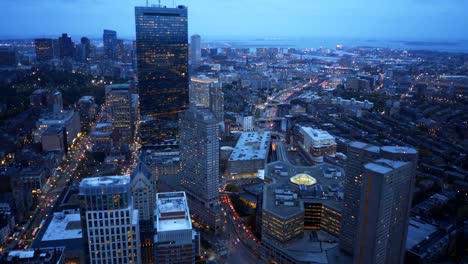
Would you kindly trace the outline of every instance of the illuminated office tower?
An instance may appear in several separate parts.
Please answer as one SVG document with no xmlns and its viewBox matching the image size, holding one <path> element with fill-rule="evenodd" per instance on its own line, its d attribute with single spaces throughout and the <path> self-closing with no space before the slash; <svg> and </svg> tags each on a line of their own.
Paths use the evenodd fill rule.
<svg viewBox="0 0 468 264">
<path fill-rule="evenodd" d="M 196 34 L 191 36 L 190 55 L 192 69 L 196 69 L 200 66 L 201 60 L 201 38 L 200 36 Z"/>
<path fill-rule="evenodd" d="M 38 39 L 34 39 L 36 56 L 37 61 L 42 62 L 47 61 L 51 59 L 53 59 L 54 52 L 53 47 L 53 40 L 48 38 L 42 38 Z"/>
<path fill-rule="evenodd" d="M 135 7 L 137 64 L 138 72 L 141 122 L 140 127 L 140 138 L 143 145 L 149 145 L 178 137 L 178 114 L 188 107 L 189 100 L 188 53 L 188 43 L 187 10 L 186 6 L 179 6 L 175 8 L 151 7 Z"/>
<path fill-rule="evenodd" d="M 130 88 L 129 84 L 113 84 L 111 85 L 106 85 L 105 89 L 106 97 L 106 105 L 108 116 L 108 120 L 112 121 L 113 128 L 117 129 L 121 137 L 121 142 L 128 145 L 133 143 L 134 119 L 135 110 L 132 104 L 132 96 L 130 92 Z"/>
<path fill-rule="evenodd" d="M 83 233 L 83 240 L 88 258 L 89 264 L 108 263 L 141 263 L 140 239 L 138 219 L 138 210 L 133 209 L 132 197 L 130 186 L 130 176 L 103 176 L 101 177 L 92 177 L 83 179 L 80 184 L 79 191 L 81 206 L 81 218 Z"/>
<path fill-rule="evenodd" d="M 182 185 L 188 196 L 190 209 L 195 216 L 195 221 L 199 222 L 216 232 L 220 228 L 219 199 L 219 126 L 216 118 L 210 109 L 198 107 L 191 105 L 189 109 L 182 114 L 180 120 L 180 139 L 179 144 L 182 181 Z"/>
</svg>

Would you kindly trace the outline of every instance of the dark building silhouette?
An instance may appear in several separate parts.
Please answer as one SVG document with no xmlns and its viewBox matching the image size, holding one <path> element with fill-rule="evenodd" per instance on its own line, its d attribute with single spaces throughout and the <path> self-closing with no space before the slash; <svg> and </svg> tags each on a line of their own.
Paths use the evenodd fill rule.
<svg viewBox="0 0 468 264">
<path fill-rule="evenodd" d="M 64 33 L 63 33 L 61 37 L 60 36 L 58 40 L 59 50 L 59 57 L 62 58 L 73 58 L 75 53 L 75 45 L 71 38 L 68 34 Z"/>
<path fill-rule="evenodd" d="M 91 44 L 90 40 L 86 37 L 82 37 L 81 40 L 80 47 L 78 53 L 78 60 L 82 61 L 83 62 L 87 62 L 91 57 Z"/>
<path fill-rule="evenodd" d="M 16 53 L 13 49 L 5 48 L 0 48 L 0 66 L 15 66 L 16 64 Z"/>
<path fill-rule="evenodd" d="M 187 108 L 189 100 L 188 51 L 187 8 L 183 6 L 175 8 L 149 7 L 135 7 L 136 27 L 136 41 L 141 117 L 140 138 L 144 145 L 160 142 L 169 139 L 175 139 L 178 135 L 178 114 Z"/>
<path fill-rule="evenodd" d="M 104 55 L 106 59 L 116 60 L 117 56 L 117 33 L 116 31 L 110 30 L 105 29 L 103 33 L 104 54 Z"/>
</svg>

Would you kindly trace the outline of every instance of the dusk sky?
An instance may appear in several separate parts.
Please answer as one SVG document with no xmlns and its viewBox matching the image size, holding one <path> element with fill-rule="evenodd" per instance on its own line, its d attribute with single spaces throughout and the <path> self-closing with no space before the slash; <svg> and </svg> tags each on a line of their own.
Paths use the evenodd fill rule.
<svg viewBox="0 0 468 264">
<path fill-rule="evenodd" d="M 189 6 L 189 34 L 197 33 L 205 37 L 229 37 L 233 36 L 262 37 L 324 37 L 357 38 L 434 39 L 457 40 L 468 38 L 467 0 L 301 0 L 280 1 L 276 0 L 180 0 L 173 3 Z M 134 38 L 135 31 L 134 22 L 134 6 L 145 6 L 145 0 L 0 0 L 0 21 L 1 28 L 0 37 L 27 37 L 56 36 L 65 31 L 76 39 L 82 36 L 101 37 L 103 28 L 116 30 L 120 38 Z M 173 0 L 162 0 L 163 5 L 172 6 Z M 159 3 L 154 0 L 150 4 Z"/>
</svg>

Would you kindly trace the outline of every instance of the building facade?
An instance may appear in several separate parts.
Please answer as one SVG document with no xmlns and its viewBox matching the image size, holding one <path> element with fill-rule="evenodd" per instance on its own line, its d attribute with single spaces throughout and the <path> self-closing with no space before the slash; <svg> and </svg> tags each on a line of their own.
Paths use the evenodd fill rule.
<svg viewBox="0 0 468 264">
<path fill-rule="evenodd" d="M 192 212 L 200 218 L 194 219 L 203 223 L 211 229 L 216 231 L 220 228 L 219 201 L 219 137 L 220 133 L 218 123 L 216 118 L 208 108 L 202 108 L 191 105 L 189 109 L 181 114 L 180 123 L 180 162 L 181 168 L 182 184 L 187 193 Z"/>
<path fill-rule="evenodd" d="M 299 127 L 298 138 L 299 136 L 298 144 L 301 150 L 304 154 L 311 162 L 315 163 L 319 163 L 323 162 L 323 157 L 328 155 L 332 155 L 336 153 L 336 145 L 335 138 L 326 131 L 309 127 Z"/>
<path fill-rule="evenodd" d="M 360 219 L 362 207 L 364 191 L 368 191 L 364 186 L 365 164 L 371 163 L 378 159 L 382 158 L 391 161 L 409 162 L 410 167 L 405 176 L 400 180 L 395 179 L 391 184 L 397 184 L 396 181 L 404 181 L 405 183 L 396 187 L 398 191 L 398 195 L 395 194 L 395 201 L 393 201 L 391 206 L 397 206 L 398 215 L 392 223 L 392 228 L 404 232 L 392 238 L 401 244 L 397 246 L 403 253 L 405 250 L 404 246 L 405 240 L 400 237 L 406 238 L 409 218 L 409 211 L 411 206 L 418 154 L 415 149 L 407 147 L 386 146 L 380 147 L 360 142 L 351 142 L 348 146 L 347 154 L 346 173 L 344 183 L 343 216 L 342 214 L 340 237 L 340 248 L 352 256 L 356 253 L 357 237 L 361 223 L 364 220 Z M 396 247 L 395 243 L 392 247 Z"/>
<path fill-rule="evenodd" d="M 35 46 L 36 57 L 37 61 L 42 62 L 44 62 L 53 59 L 54 54 L 53 45 L 53 40 L 48 38 L 40 38 L 34 40 Z"/>
<path fill-rule="evenodd" d="M 138 210 L 135 210 L 133 206 L 130 182 L 130 177 L 126 176 L 105 176 L 101 177 L 93 177 L 83 179 L 80 184 L 81 217 L 83 233 L 83 240 L 85 244 L 85 249 L 90 264 L 107 263 L 141 263 L 140 236 L 138 220 Z"/>
<path fill-rule="evenodd" d="M 199 236 L 196 231 L 192 229 L 192 224 L 187 199 L 184 192 L 172 192 L 168 193 L 158 193 L 156 197 L 156 202 L 155 227 L 156 231 L 155 240 L 155 263 L 195 263 L 195 256 L 199 254 Z"/>
<path fill-rule="evenodd" d="M 133 205 L 135 209 L 137 209 L 139 214 L 140 230 L 142 233 L 147 232 L 153 232 L 155 201 L 155 194 L 156 188 L 155 184 L 154 175 L 149 172 L 146 167 L 142 162 L 139 162 L 136 168 L 133 172 L 131 176 L 131 187 L 133 198 Z"/>
<path fill-rule="evenodd" d="M 380 148 L 376 146 L 360 142 L 351 142 L 348 146 L 347 152 L 346 175 L 344 181 L 344 196 L 341 228 L 340 237 L 340 248 L 349 254 L 353 254 L 358 224 L 359 210 L 361 196 L 362 178 L 362 174 L 364 169 L 362 165 L 372 161 L 379 157 L 380 153 Z"/>
<path fill-rule="evenodd" d="M 178 114 L 188 107 L 189 101 L 188 52 L 188 37 L 187 8 L 181 5 L 176 8 L 150 7 L 135 7 L 136 31 L 136 44 L 139 86 L 141 122 L 140 129 L 140 138 L 143 145 L 148 145 L 171 139 L 178 138 Z"/>
<path fill-rule="evenodd" d="M 135 110 L 132 106 L 132 95 L 128 84 L 113 84 L 109 85 L 106 85 L 106 106 L 108 117 L 106 118 L 112 122 L 113 128 L 118 130 L 121 136 L 121 142 L 128 145 L 133 143 L 133 139 L 135 124 L 134 115 L 135 117 Z"/>
<path fill-rule="evenodd" d="M 408 189 L 412 189 L 411 182 L 415 175 L 412 169 L 412 164 L 408 162 L 383 159 L 379 159 L 364 165 L 359 213 L 358 231 L 354 245 L 354 263 L 403 263 L 404 257 L 406 250 L 405 246 L 407 230 L 408 216 L 407 203 L 406 194 Z"/>
<path fill-rule="evenodd" d="M 103 32 L 104 55 L 105 59 L 116 60 L 117 58 L 117 32 L 113 30 L 109 30 L 105 29 Z"/>
</svg>

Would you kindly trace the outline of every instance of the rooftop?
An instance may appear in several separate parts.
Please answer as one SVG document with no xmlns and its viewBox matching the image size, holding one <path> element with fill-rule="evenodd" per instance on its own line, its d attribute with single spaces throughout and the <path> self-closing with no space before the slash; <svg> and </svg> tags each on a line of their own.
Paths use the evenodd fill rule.
<svg viewBox="0 0 468 264">
<path fill-rule="evenodd" d="M 322 231 L 305 231 L 303 238 L 290 244 L 285 248 L 279 249 L 299 263 L 318 263 L 327 264 L 325 263 L 334 264 L 352 264 L 352 258 L 339 250 L 339 245 L 336 238 Z"/>
<path fill-rule="evenodd" d="M 130 180 L 131 182 L 130 176 L 103 176 L 99 177 L 95 177 L 85 178 L 81 181 L 79 189 L 80 189 L 80 195 L 100 195 L 107 194 L 126 193 L 130 193 Z"/>
<path fill-rule="evenodd" d="M 313 166 L 295 166 L 283 161 L 278 161 L 267 164 L 265 172 L 265 177 L 271 179 L 272 183 L 267 185 L 264 194 L 264 199 L 263 208 L 279 216 L 284 217 L 299 212 L 300 207 L 289 206 L 277 204 L 274 191 L 278 188 L 284 188 L 288 187 L 298 192 L 298 200 L 302 201 L 322 203 L 337 209 L 342 209 L 341 195 L 343 186 L 343 174 L 342 169 L 330 164 L 324 163 Z M 290 179 L 299 176 L 297 179 L 307 179 L 316 182 L 310 185 L 298 185 Z"/>
<path fill-rule="evenodd" d="M 47 124 L 64 123 L 68 121 L 72 118 L 75 113 L 73 110 L 63 110 L 60 112 L 49 112 L 41 114 L 39 121 L 41 123 Z"/>
<path fill-rule="evenodd" d="M 163 232 L 179 230 L 183 230 L 192 229 L 192 228 L 189 210 L 185 193 L 183 192 L 171 192 L 169 193 L 158 193 L 156 200 L 156 226 L 157 232 Z"/>
<path fill-rule="evenodd" d="M 78 213 L 69 214 L 59 213 L 55 213 L 47 229 L 42 238 L 42 241 L 68 240 L 73 239 L 82 239 L 82 232 L 80 218 L 80 214 Z"/>
<path fill-rule="evenodd" d="M 417 154 L 417 153 L 416 149 L 410 147 L 402 146 L 383 146 L 381 149 L 384 151 L 392 153 L 396 153 L 411 154 Z"/>
<path fill-rule="evenodd" d="M 92 96 L 82 96 L 79 100 L 79 102 L 82 102 L 94 100 L 94 97 Z"/>
<path fill-rule="evenodd" d="M 364 167 L 369 170 L 382 174 L 388 173 L 394 169 L 397 169 L 402 167 L 408 164 L 408 162 L 397 161 L 385 159 L 379 159 L 375 161 L 365 164 Z"/>
<path fill-rule="evenodd" d="M 100 177 L 95 177 L 85 178 L 81 181 L 80 185 L 80 189 L 82 187 L 97 187 L 101 186 L 118 185 L 125 185 L 130 183 L 130 177 L 128 176 L 104 176 Z"/>
<path fill-rule="evenodd" d="M 352 141 L 354 142 L 349 143 L 349 146 L 354 148 L 363 149 L 373 152 L 377 153 L 380 152 L 380 147 L 373 145 L 368 144 L 363 142 L 356 141 Z"/>
<path fill-rule="evenodd" d="M 408 233 L 406 241 L 406 249 L 409 250 L 423 241 L 428 238 L 438 230 L 436 226 L 423 222 L 416 218 L 410 218 L 409 224 L 408 227 Z"/>
<path fill-rule="evenodd" d="M 251 160 L 265 159 L 268 152 L 269 145 L 271 133 L 269 132 L 242 132 L 242 133 L 228 161 Z"/>
<path fill-rule="evenodd" d="M 301 127 L 302 130 L 314 141 L 315 141 L 335 140 L 336 139 L 332 136 L 326 131 L 319 129 L 315 129 L 311 127 Z"/>
<path fill-rule="evenodd" d="M 24 263 L 33 264 L 56 263 L 61 263 L 64 258 L 64 247 L 53 247 L 48 248 L 40 248 L 32 250 L 33 249 L 27 250 L 14 250 L 10 251 L 7 255 L 0 256 L 0 263 L 12 263 L 19 264 Z"/>
</svg>

